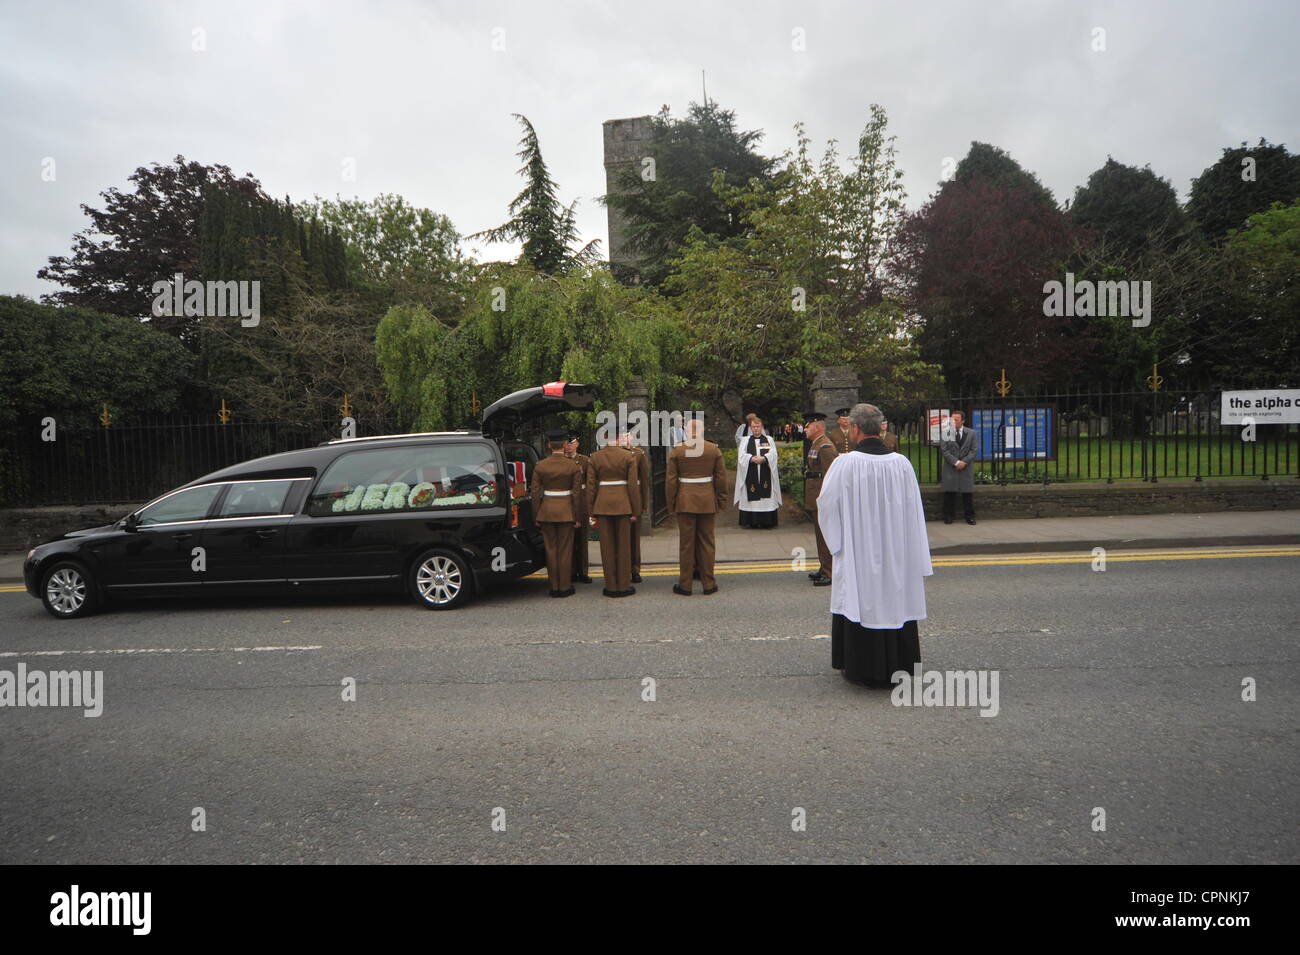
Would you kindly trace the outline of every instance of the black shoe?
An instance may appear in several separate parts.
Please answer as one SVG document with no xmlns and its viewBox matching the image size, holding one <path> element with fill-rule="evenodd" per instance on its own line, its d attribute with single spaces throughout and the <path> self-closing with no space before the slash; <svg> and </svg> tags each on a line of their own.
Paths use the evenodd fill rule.
<svg viewBox="0 0 1300 955">
<path fill-rule="evenodd" d="M 820 587 L 825 586 L 830 586 L 832 582 L 831 578 L 822 576 L 813 581 L 814 586 Z"/>
<path fill-rule="evenodd" d="M 716 584 L 715 586 L 703 590 L 703 595 L 710 595 L 718 592 L 719 588 Z"/>
<path fill-rule="evenodd" d="M 636 588 L 630 587 L 621 593 L 622 596 L 630 596 L 636 594 Z"/>
<path fill-rule="evenodd" d="M 943 521 L 945 525 L 950 525 L 953 523 L 953 519 L 945 517 Z"/>
<path fill-rule="evenodd" d="M 965 518 L 968 525 L 976 525 L 976 519 L 972 517 Z"/>
<path fill-rule="evenodd" d="M 642 578 L 640 574 L 633 574 L 631 577 L 631 583 L 636 584 L 642 583 Z"/>
<path fill-rule="evenodd" d="M 810 580 L 815 580 L 821 576 L 822 576 L 820 570 L 815 572 L 814 572 L 807 575 Z"/>
<path fill-rule="evenodd" d="M 587 575 L 576 575 L 573 579 L 575 583 L 589 584 L 593 582 L 593 578 Z"/>
<path fill-rule="evenodd" d="M 602 588 L 602 594 L 607 597 L 617 597 L 622 595 L 622 593 L 617 591 L 612 591 L 607 588 Z"/>
<path fill-rule="evenodd" d="M 571 586 L 570 588 L 553 594 L 553 596 L 562 598 L 572 596 L 576 593 L 576 589 Z"/>
<path fill-rule="evenodd" d="M 673 584 L 672 591 L 676 594 L 687 596 L 692 596 L 692 591 L 681 588 L 678 584 Z"/>
</svg>

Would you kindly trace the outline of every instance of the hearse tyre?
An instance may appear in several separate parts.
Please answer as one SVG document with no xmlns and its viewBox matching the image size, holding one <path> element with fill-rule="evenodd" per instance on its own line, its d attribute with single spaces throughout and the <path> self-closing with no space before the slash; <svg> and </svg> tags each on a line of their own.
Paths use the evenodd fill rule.
<svg viewBox="0 0 1300 955">
<path fill-rule="evenodd" d="M 413 563 L 408 575 L 409 590 L 419 605 L 429 610 L 446 610 L 458 608 L 469 602 L 474 592 L 474 580 L 471 568 L 463 556 L 450 549 L 435 548 L 422 553 Z"/>
<path fill-rule="evenodd" d="M 81 562 L 69 560 L 58 560 L 45 569 L 41 577 L 40 591 L 42 604 L 51 615 L 59 619 L 72 619 L 92 614 L 99 608 L 98 587 L 93 575 Z"/>
</svg>

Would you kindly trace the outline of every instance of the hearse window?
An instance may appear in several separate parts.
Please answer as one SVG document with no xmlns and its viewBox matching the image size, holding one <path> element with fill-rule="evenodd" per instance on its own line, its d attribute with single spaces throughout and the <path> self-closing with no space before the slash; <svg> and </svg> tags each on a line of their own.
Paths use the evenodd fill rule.
<svg viewBox="0 0 1300 955">
<path fill-rule="evenodd" d="M 308 513 L 314 516 L 360 512 L 385 512 L 497 504 L 496 457 L 490 445 L 453 443 L 358 451 L 346 453 L 327 468 L 308 501 Z"/>
<path fill-rule="evenodd" d="M 187 489 L 171 495 L 147 507 L 139 513 L 139 527 L 154 524 L 204 520 L 222 485 L 212 484 Z"/>
<path fill-rule="evenodd" d="M 287 480 L 238 482 L 231 484 L 217 517 L 244 517 L 277 515 L 284 513 L 283 505 L 294 482 Z"/>
</svg>

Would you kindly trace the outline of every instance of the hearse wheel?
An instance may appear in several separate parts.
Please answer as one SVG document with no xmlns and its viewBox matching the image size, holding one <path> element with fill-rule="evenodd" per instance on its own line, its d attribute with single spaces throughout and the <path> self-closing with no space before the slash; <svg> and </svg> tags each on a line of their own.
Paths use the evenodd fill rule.
<svg viewBox="0 0 1300 955">
<path fill-rule="evenodd" d="M 471 598 L 473 591 L 473 577 L 469 566 L 463 557 L 451 550 L 435 549 L 424 553 L 413 563 L 409 576 L 409 589 L 418 603 L 430 610 L 449 610 L 463 605 Z"/>
<path fill-rule="evenodd" d="M 59 619 L 73 619 L 94 613 L 100 607 L 95 582 L 89 571 L 80 563 L 73 561 L 58 561 L 45 570 L 41 577 L 40 592 L 42 603 L 50 614 Z"/>
</svg>

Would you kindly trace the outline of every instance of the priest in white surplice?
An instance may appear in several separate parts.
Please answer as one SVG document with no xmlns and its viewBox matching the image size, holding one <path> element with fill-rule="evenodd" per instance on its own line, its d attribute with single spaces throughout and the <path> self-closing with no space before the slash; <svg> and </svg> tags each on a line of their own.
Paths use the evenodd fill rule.
<svg viewBox="0 0 1300 955">
<path fill-rule="evenodd" d="M 858 404 L 850 410 L 849 434 L 851 451 L 836 458 L 825 476 L 818 502 L 818 523 L 834 560 L 831 599 L 832 623 L 832 666 L 853 682 L 874 686 L 890 686 L 892 674 L 900 670 L 910 673 L 920 657 L 917 621 L 927 617 L 923 578 L 933 574 L 919 484 L 911 464 L 905 456 L 889 450 L 879 437 L 882 414 L 874 405 Z"/>
<path fill-rule="evenodd" d="M 778 454 L 775 440 L 766 433 L 762 419 L 752 414 L 749 419 L 748 438 L 739 442 L 733 501 L 739 511 L 739 526 L 750 528 L 771 528 L 777 526 L 782 499 L 779 478 Z"/>
</svg>

